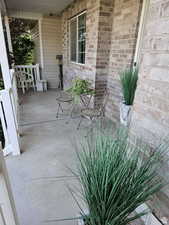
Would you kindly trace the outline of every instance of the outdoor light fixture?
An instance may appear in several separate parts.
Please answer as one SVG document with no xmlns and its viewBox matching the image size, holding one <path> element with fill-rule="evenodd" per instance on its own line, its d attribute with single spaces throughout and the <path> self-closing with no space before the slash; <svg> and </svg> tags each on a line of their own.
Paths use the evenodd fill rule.
<svg viewBox="0 0 169 225">
<path fill-rule="evenodd" d="M 63 89 L 63 56 L 61 55 L 56 55 L 57 64 L 59 65 L 59 87 L 62 91 Z"/>
</svg>

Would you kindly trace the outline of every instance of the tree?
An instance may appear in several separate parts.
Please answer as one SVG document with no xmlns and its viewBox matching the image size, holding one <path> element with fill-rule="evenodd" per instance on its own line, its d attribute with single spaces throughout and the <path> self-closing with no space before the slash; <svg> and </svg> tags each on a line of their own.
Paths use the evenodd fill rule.
<svg viewBox="0 0 169 225">
<path fill-rule="evenodd" d="M 36 21 L 32 20 L 25 20 L 21 19 L 11 18 L 10 21 L 10 26 L 11 36 L 13 48 L 14 58 L 15 64 L 19 65 L 32 64 L 33 60 L 33 56 L 34 42 L 32 41 L 31 32 L 30 32 L 36 24 Z"/>
<path fill-rule="evenodd" d="M 20 65 L 31 64 L 32 62 L 33 57 L 32 56 L 32 52 L 34 48 L 34 43 L 31 39 L 31 35 L 29 34 L 21 34 L 13 40 L 12 45 L 13 43 L 13 49 L 15 64 Z"/>
</svg>

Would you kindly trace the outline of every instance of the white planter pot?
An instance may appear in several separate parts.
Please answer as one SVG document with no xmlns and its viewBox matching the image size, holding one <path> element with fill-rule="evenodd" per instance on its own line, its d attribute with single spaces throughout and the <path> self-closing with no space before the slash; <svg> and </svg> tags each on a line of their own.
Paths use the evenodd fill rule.
<svg viewBox="0 0 169 225">
<path fill-rule="evenodd" d="M 84 220 L 82 219 L 78 219 L 78 221 L 77 225 L 85 225 Z"/>
<path fill-rule="evenodd" d="M 80 218 L 81 216 L 80 212 L 77 216 L 79 218 L 77 222 L 77 225 L 85 225 L 85 220 L 84 222 L 83 218 Z M 90 212 L 86 209 L 85 208 L 84 212 L 87 216 L 89 213 Z"/>
<path fill-rule="evenodd" d="M 125 125 L 123 126 L 128 126 L 128 125 L 130 122 L 131 112 L 132 106 L 131 105 L 127 105 L 123 103 L 121 103 L 120 106 L 120 120 L 121 124 Z"/>
</svg>

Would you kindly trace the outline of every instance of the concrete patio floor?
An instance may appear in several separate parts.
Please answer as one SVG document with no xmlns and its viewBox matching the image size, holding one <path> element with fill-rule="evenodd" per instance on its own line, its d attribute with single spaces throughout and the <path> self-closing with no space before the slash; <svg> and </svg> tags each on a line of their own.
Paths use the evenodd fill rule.
<svg viewBox="0 0 169 225">
<path fill-rule="evenodd" d="M 57 221 L 55 220 L 76 217 L 79 211 L 80 211 L 69 191 L 67 185 L 72 187 L 78 183 L 68 168 L 75 169 L 76 165 L 75 148 L 74 143 L 86 134 L 86 130 L 82 128 L 78 132 L 76 128 L 79 119 L 72 119 L 69 124 L 65 123 L 67 117 L 65 116 L 61 119 L 56 119 L 56 112 L 57 108 L 55 99 L 56 95 L 56 91 L 49 91 L 42 93 L 37 93 L 30 92 L 23 97 L 22 98 L 22 104 L 20 108 L 21 113 L 20 124 L 22 136 L 21 139 L 21 146 L 23 153 L 18 157 L 8 156 L 6 159 L 7 166 L 15 201 L 20 223 L 20 225 L 72 225 L 77 224 L 77 220 L 71 221 L 64 220 L 62 221 Z"/>
</svg>

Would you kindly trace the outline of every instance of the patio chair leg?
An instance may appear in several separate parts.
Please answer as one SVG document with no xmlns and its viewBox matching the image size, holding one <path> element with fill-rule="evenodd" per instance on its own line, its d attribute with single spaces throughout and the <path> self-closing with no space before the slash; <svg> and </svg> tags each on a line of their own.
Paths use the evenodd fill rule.
<svg viewBox="0 0 169 225">
<path fill-rule="evenodd" d="M 80 125 L 81 125 L 83 118 L 82 116 L 78 124 L 77 129 L 78 131 L 80 129 Z"/>
<path fill-rule="evenodd" d="M 63 110 L 64 111 L 62 106 L 60 102 L 60 108 L 63 114 Z"/>
<path fill-rule="evenodd" d="M 87 138 L 89 134 L 92 135 L 94 127 L 93 124 L 94 126 L 94 122 L 93 118 L 90 118 L 91 123 L 90 127 L 87 132 L 85 136 Z"/>
<path fill-rule="evenodd" d="M 58 107 L 57 111 L 56 118 L 58 118 L 60 107 L 60 103 L 58 103 Z"/>
<path fill-rule="evenodd" d="M 25 88 L 23 84 L 22 85 L 22 91 L 24 95 L 25 93 Z"/>
<path fill-rule="evenodd" d="M 72 117 L 75 105 L 73 105 L 70 111 L 69 117 L 67 121 L 66 122 L 67 125 L 73 117 L 73 115 Z"/>
</svg>

